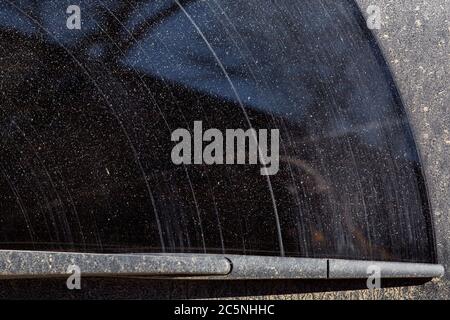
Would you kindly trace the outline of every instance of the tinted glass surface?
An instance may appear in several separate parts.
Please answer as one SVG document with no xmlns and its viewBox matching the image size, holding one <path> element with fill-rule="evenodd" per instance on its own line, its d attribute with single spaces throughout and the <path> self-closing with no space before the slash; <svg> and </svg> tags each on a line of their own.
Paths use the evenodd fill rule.
<svg viewBox="0 0 450 320">
<path fill-rule="evenodd" d="M 66 27 L 68 1 L 0 1 L 0 248 L 91 251 L 102 252 L 193 252 L 434 262 L 434 248 L 429 208 L 419 160 L 403 106 L 384 60 L 356 5 L 351 1 L 303 0 L 265 1 L 254 0 L 164 1 L 80 1 L 82 28 L 73 30 Z M 280 170 L 275 176 L 261 176 L 260 165 L 174 165 L 171 159 L 171 133 L 178 128 L 193 130 L 194 121 L 202 121 L 204 129 L 280 129 Z"/>
</svg>

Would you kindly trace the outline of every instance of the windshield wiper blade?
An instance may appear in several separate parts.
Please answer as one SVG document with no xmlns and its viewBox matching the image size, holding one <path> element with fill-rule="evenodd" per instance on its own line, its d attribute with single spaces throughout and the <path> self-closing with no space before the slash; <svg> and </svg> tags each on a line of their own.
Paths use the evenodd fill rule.
<svg viewBox="0 0 450 320">
<path fill-rule="evenodd" d="M 0 278 L 20 278 L 66 276 L 71 273 L 69 266 L 77 266 L 83 276 L 103 276 L 120 277 L 124 276 L 143 277 L 154 277 L 210 279 L 364 279 L 370 275 L 369 270 L 373 266 L 378 267 L 382 278 L 428 278 L 441 277 L 444 273 L 443 266 L 436 264 L 351 260 L 250 256 L 228 255 L 191 254 L 110 254 L 34 251 L 0 250 Z"/>
<path fill-rule="evenodd" d="M 214 276 L 227 275 L 230 271 L 230 263 L 226 258 L 206 255 L 189 255 L 179 256 L 175 255 L 131 254 L 107 254 L 37 251 L 0 250 L 0 277 L 13 278 L 63 276 L 69 274 L 68 267 L 77 266 L 83 275 L 92 276 L 173 276 Z"/>
</svg>

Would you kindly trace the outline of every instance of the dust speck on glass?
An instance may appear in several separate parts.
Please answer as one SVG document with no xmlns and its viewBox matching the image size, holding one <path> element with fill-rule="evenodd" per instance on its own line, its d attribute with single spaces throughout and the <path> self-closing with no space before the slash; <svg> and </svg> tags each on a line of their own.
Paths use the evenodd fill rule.
<svg viewBox="0 0 450 320">
<path fill-rule="evenodd" d="M 105 252 L 169 252 L 214 253 L 433 262 L 435 258 L 429 206 L 419 159 L 402 103 L 388 68 L 359 8 L 351 1 L 303 0 L 268 1 L 252 0 L 230 0 L 76 1 L 0 0 L 0 248 Z M 195 122 L 201 121 L 204 129 L 279 130 L 279 172 L 269 176 L 260 175 L 260 165 L 178 165 L 171 162 L 172 134 L 178 127 L 193 131 Z"/>
</svg>

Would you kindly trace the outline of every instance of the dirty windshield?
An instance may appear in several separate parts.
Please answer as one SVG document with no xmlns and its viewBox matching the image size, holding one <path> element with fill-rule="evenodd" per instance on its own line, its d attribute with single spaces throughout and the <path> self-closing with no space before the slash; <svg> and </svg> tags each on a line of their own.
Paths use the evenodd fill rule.
<svg viewBox="0 0 450 320">
<path fill-rule="evenodd" d="M 83 0 L 72 6 L 66 1 L 0 0 L 0 249 L 16 249 L 99 252 L 213 253 L 434 262 L 434 248 L 427 195 L 418 155 L 401 99 L 380 50 L 354 1 L 303 0 L 270 1 L 248 0 L 197 0 L 117 1 Z"/>
</svg>

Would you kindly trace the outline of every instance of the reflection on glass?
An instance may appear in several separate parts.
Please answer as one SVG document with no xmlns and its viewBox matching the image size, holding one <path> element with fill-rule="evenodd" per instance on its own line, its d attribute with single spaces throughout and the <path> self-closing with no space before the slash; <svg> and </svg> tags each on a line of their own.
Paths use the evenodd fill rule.
<svg viewBox="0 0 450 320">
<path fill-rule="evenodd" d="M 5 248 L 117 252 L 123 251 L 224 253 L 434 262 L 434 248 L 428 203 L 419 161 L 402 104 L 385 63 L 356 6 L 350 1 L 305 0 L 301 1 L 176 1 L 81 1 L 82 30 L 66 29 L 66 3 L 59 1 L 8 1 L 0 0 L 0 70 L 1 104 L 0 200 L 1 206 L 0 247 Z M 172 146 L 171 133 L 178 128 L 193 129 L 194 121 L 202 121 L 205 129 L 280 129 L 280 172 L 268 178 L 260 175 L 259 166 L 243 165 L 174 165 L 170 158 Z"/>
</svg>

